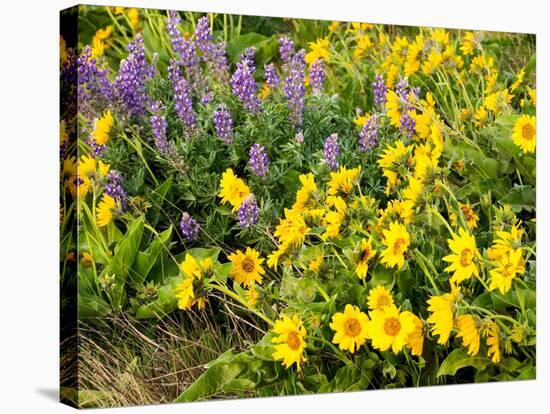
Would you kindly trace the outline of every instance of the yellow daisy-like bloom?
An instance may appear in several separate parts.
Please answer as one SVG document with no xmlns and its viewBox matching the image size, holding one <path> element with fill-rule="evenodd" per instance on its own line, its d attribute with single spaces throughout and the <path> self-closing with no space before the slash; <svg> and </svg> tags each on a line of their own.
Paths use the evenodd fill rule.
<svg viewBox="0 0 550 414">
<path fill-rule="evenodd" d="M 96 121 L 95 125 L 95 129 L 93 133 L 93 137 L 95 142 L 100 145 L 104 145 L 111 139 L 110 135 L 111 129 L 114 123 L 114 119 L 110 110 L 108 110 L 103 116 Z"/>
<path fill-rule="evenodd" d="M 536 145 L 536 116 L 522 115 L 516 121 L 514 125 L 512 136 L 513 142 L 525 152 L 528 153 L 534 153 Z"/>
<path fill-rule="evenodd" d="M 467 232 L 467 230 L 460 228 L 458 234 L 453 234 L 453 238 L 448 240 L 449 247 L 453 253 L 444 257 L 443 260 L 452 264 L 445 268 L 445 271 L 452 272 L 451 281 L 458 284 L 465 280 L 469 279 L 472 275 L 479 276 L 479 271 L 475 262 L 474 259 L 481 257 L 476 246 L 476 241 L 474 237 Z"/>
<path fill-rule="evenodd" d="M 447 293 L 440 296 L 432 296 L 427 302 L 429 306 L 428 309 L 430 315 L 427 320 L 428 323 L 432 325 L 431 330 L 432 333 L 439 336 L 438 340 L 438 344 L 445 345 L 447 342 L 453 329 L 454 323 L 455 302 L 457 298 L 458 291 L 455 292 Z"/>
<path fill-rule="evenodd" d="M 313 173 L 306 174 L 302 174 L 298 177 L 302 186 L 296 193 L 296 199 L 292 209 L 300 211 L 304 209 L 313 196 L 318 190 L 318 188 L 315 182 Z"/>
<path fill-rule="evenodd" d="M 463 35 L 462 43 L 460 49 L 465 56 L 470 55 L 471 55 L 476 48 L 478 43 L 478 40 L 474 32 L 466 32 L 464 36 Z"/>
<path fill-rule="evenodd" d="M 212 272 L 212 268 L 213 262 L 211 257 L 209 257 L 199 261 L 189 254 L 186 254 L 184 261 L 180 264 L 180 268 L 184 276 L 184 281 L 175 287 L 175 295 L 178 300 L 178 308 L 184 310 L 189 310 L 196 304 L 199 309 L 203 309 L 206 303 L 205 298 L 202 296 L 197 297 L 196 294 L 201 282 L 203 275 L 207 275 Z"/>
<path fill-rule="evenodd" d="M 234 264 L 230 274 L 238 284 L 249 287 L 255 282 L 259 284 L 262 282 L 262 277 L 265 273 L 265 269 L 261 266 L 265 259 L 261 258 L 259 253 L 254 249 L 247 247 L 245 254 L 240 250 L 228 256 L 228 259 Z"/>
<path fill-rule="evenodd" d="M 336 21 L 332 21 L 328 28 L 330 33 L 335 33 L 338 29 L 340 25 L 340 22 Z"/>
<path fill-rule="evenodd" d="M 375 256 L 376 252 L 372 246 L 372 238 L 369 238 L 369 240 L 363 239 L 361 240 L 359 248 L 359 256 L 358 260 L 356 264 L 356 275 L 361 279 L 365 279 L 368 271 L 369 265 L 369 261 Z"/>
<path fill-rule="evenodd" d="M 363 345 L 369 337 L 368 331 L 369 317 L 356 306 L 348 304 L 345 307 L 344 312 L 339 312 L 333 315 L 330 327 L 335 333 L 332 342 L 338 345 L 341 350 L 349 350 L 352 354 Z"/>
<path fill-rule="evenodd" d="M 139 27 L 139 23 L 140 19 L 139 16 L 139 12 L 137 8 L 131 8 L 127 10 L 127 15 L 131 26 L 134 31 L 138 29 Z"/>
<path fill-rule="evenodd" d="M 383 310 L 385 307 L 394 305 L 393 297 L 391 291 L 386 288 L 382 285 L 378 285 L 371 289 L 368 296 L 367 301 L 368 306 L 371 311 L 376 310 Z"/>
<path fill-rule="evenodd" d="M 518 74 L 517 73 L 517 77 L 515 81 L 510 87 L 510 91 L 513 92 L 520 86 L 523 81 L 525 74 L 525 68 L 522 68 Z"/>
<path fill-rule="evenodd" d="M 381 253 L 381 262 L 391 268 L 395 266 L 399 269 L 403 269 L 405 262 L 404 253 L 406 252 L 410 244 L 410 236 L 405 226 L 395 221 L 389 224 L 389 230 L 384 230 L 383 233 L 384 238 L 383 243 L 387 248 Z"/>
<path fill-rule="evenodd" d="M 467 204 L 460 203 L 459 204 L 460 209 L 465 218 L 469 228 L 474 229 L 476 228 L 478 223 L 479 217 L 475 211 L 468 202 Z M 458 218 L 456 214 L 452 212 L 449 217 L 452 225 L 456 227 L 458 222 Z"/>
<path fill-rule="evenodd" d="M 105 46 L 104 41 L 94 36 L 92 39 L 91 56 L 93 58 L 97 58 L 103 55 L 104 53 Z"/>
<path fill-rule="evenodd" d="M 371 321 L 369 323 L 369 331 L 373 347 L 381 351 L 387 351 L 390 347 L 395 354 L 401 351 L 407 343 L 409 337 L 416 329 L 416 322 L 412 313 L 407 311 L 401 312 L 395 305 L 391 305 L 383 308 L 383 309 L 370 312 Z"/>
<path fill-rule="evenodd" d="M 386 98 L 386 106 L 387 114 L 390 120 L 390 122 L 393 126 L 398 127 L 400 126 L 401 113 L 400 108 L 400 103 L 399 98 L 396 92 L 392 90 L 388 90 Z"/>
<path fill-rule="evenodd" d="M 195 299 L 195 295 L 193 287 L 193 283 L 194 279 L 192 278 L 186 278 L 182 283 L 177 285 L 175 289 L 175 295 L 178 300 L 178 308 L 183 310 L 187 310 L 191 309 Z"/>
<path fill-rule="evenodd" d="M 326 61 L 329 56 L 329 48 L 330 44 L 328 38 L 318 38 L 315 42 L 311 42 L 308 44 L 310 51 L 305 56 L 305 60 L 309 67 L 318 59 L 322 59 Z"/>
<path fill-rule="evenodd" d="M 104 40 L 108 39 L 111 35 L 113 30 L 113 26 L 111 25 L 109 25 L 103 29 L 98 29 L 95 34 L 95 37 L 100 38 L 98 39 Z"/>
<path fill-rule="evenodd" d="M 357 39 L 357 45 L 353 52 L 353 56 L 356 61 L 360 60 L 361 58 L 365 56 L 367 51 L 374 45 L 367 34 L 366 34 L 359 36 Z"/>
<path fill-rule="evenodd" d="M 488 336 L 486 341 L 488 348 L 488 356 L 491 357 L 493 363 L 499 363 L 501 359 L 500 338 L 500 330 L 496 322 L 490 321 L 488 328 Z"/>
<path fill-rule="evenodd" d="M 248 306 L 252 308 L 255 308 L 259 299 L 260 295 L 255 285 L 252 285 L 246 289 L 245 294 L 246 301 Z"/>
<path fill-rule="evenodd" d="M 424 324 L 422 320 L 417 316 L 411 313 L 415 328 L 409 336 L 407 340 L 407 345 L 411 350 L 411 354 L 414 356 L 420 356 L 422 355 L 424 339 Z"/>
<path fill-rule="evenodd" d="M 331 178 L 328 184 L 327 193 L 330 196 L 335 196 L 339 194 L 345 196 L 350 194 L 353 188 L 353 185 L 356 183 L 361 172 L 361 166 L 354 168 L 348 170 L 345 166 L 341 166 L 339 170 L 330 173 Z"/>
<path fill-rule="evenodd" d="M 271 90 L 270 86 L 266 83 L 264 83 L 259 93 L 259 96 L 261 100 L 265 100 L 269 94 Z"/>
<path fill-rule="evenodd" d="M 282 245 L 289 246 L 299 246 L 303 243 L 308 232 L 310 230 L 305 221 L 303 216 L 299 211 L 292 209 L 285 209 L 285 218 L 280 220 L 275 230 L 274 235 L 280 241 Z"/>
<path fill-rule="evenodd" d="M 479 352 L 480 340 L 480 334 L 478 326 L 478 322 L 476 318 L 472 315 L 462 315 L 457 318 L 457 323 L 456 323 L 458 331 L 457 336 L 458 338 L 462 338 L 463 345 L 468 348 L 468 354 L 474 356 Z"/>
<path fill-rule="evenodd" d="M 91 266 L 93 262 L 93 258 L 92 255 L 88 252 L 83 252 L 80 259 L 83 265 L 87 267 L 89 267 Z"/>
<path fill-rule="evenodd" d="M 285 315 L 283 318 L 276 321 L 273 328 L 273 332 L 278 335 L 272 339 L 275 351 L 272 356 L 276 360 L 281 360 L 284 366 L 288 369 L 292 364 L 296 364 L 297 370 L 301 371 L 301 363 L 305 360 L 304 353 L 306 346 L 305 337 L 307 333 L 300 318 L 295 314 L 292 319 Z"/>
<path fill-rule="evenodd" d="M 502 255 L 500 259 L 497 263 L 497 267 L 491 270 L 490 273 L 491 278 L 489 286 L 490 291 L 497 289 L 499 289 L 500 293 L 504 295 L 511 289 L 513 279 L 525 272 L 525 261 L 523 257 L 523 253 L 521 248 L 516 249 L 511 249 Z"/>
<path fill-rule="evenodd" d="M 403 190 L 403 195 L 404 199 L 409 200 L 415 203 L 421 195 L 424 187 L 422 179 L 412 177 L 414 178 L 409 179 L 408 187 Z"/>
<path fill-rule="evenodd" d="M 309 261 L 308 265 L 308 269 L 313 272 L 318 272 L 322 265 L 324 261 L 324 256 L 322 255 L 320 255 L 318 256 L 310 261 Z"/>
<path fill-rule="evenodd" d="M 97 207 L 96 217 L 98 226 L 101 227 L 106 226 L 113 221 L 117 211 L 117 207 L 115 199 L 108 195 L 104 193 L 102 196 L 102 198 Z"/>
<path fill-rule="evenodd" d="M 222 203 L 230 203 L 233 207 L 233 212 L 237 211 L 244 200 L 250 195 L 251 191 L 244 181 L 236 176 L 231 168 L 227 168 L 227 170 L 222 174 L 222 178 L 220 184 L 220 190 L 219 195 L 222 199 Z"/>
<path fill-rule="evenodd" d="M 184 261 L 180 264 L 180 268 L 183 273 L 186 277 L 191 278 L 200 277 L 201 271 L 199 264 L 195 258 L 191 254 L 186 254 Z"/>
</svg>

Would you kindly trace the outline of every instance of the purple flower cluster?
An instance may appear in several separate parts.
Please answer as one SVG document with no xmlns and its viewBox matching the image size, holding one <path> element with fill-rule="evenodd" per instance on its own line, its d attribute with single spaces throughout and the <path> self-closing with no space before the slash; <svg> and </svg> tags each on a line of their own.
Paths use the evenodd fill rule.
<svg viewBox="0 0 550 414">
<path fill-rule="evenodd" d="M 90 46 L 85 46 L 81 54 L 76 60 L 76 66 L 78 82 L 78 88 L 77 92 L 79 112 L 90 116 L 95 113 L 94 108 L 100 111 L 107 107 L 113 102 L 114 94 L 113 86 L 108 77 L 108 69 L 100 69 L 97 65 L 96 60 L 92 58 L 92 50 Z"/>
<path fill-rule="evenodd" d="M 380 75 L 376 75 L 372 84 L 374 99 L 375 105 L 380 106 L 384 105 L 386 102 L 386 97 L 387 89 L 384 78 Z"/>
<path fill-rule="evenodd" d="M 337 169 L 339 166 L 337 159 L 339 153 L 339 149 L 338 136 L 336 133 L 332 133 L 325 141 L 324 146 L 324 158 L 328 166 L 331 171 Z"/>
<path fill-rule="evenodd" d="M 134 40 L 128 46 L 129 54 L 127 58 L 121 61 L 119 71 L 115 80 L 116 93 L 119 99 L 121 105 L 129 115 L 142 115 L 145 111 L 148 100 L 145 85 L 146 78 L 154 76 L 156 69 L 154 66 L 146 64 L 144 42 L 141 34 L 137 34 Z"/>
<path fill-rule="evenodd" d="M 120 173 L 116 170 L 112 170 L 107 173 L 107 182 L 105 186 L 105 193 L 110 196 L 117 201 L 124 211 L 126 207 L 126 203 L 127 195 L 122 186 L 122 177 Z"/>
<path fill-rule="evenodd" d="M 420 92 L 420 88 L 414 87 L 409 87 L 408 78 L 401 78 L 396 87 L 396 93 L 400 98 L 402 102 L 403 106 L 403 110 L 402 115 L 400 119 L 400 131 L 406 130 L 408 139 L 411 139 L 415 132 L 416 122 L 409 112 L 413 109 L 410 103 L 411 98 L 417 97 Z"/>
<path fill-rule="evenodd" d="M 218 136 L 221 140 L 227 144 L 231 144 L 233 137 L 233 123 L 231 115 L 227 108 L 225 104 L 220 104 L 214 112 L 213 117 L 213 121 L 216 132 Z"/>
<path fill-rule="evenodd" d="M 170 11 L 169 16 L 166 22 L 167 31 L 171 41 L 173 50 L 179 57 L 182 65 L 187 68 L 193 67 L 197 65 L 199 61 L 196 51 L 195 42 L 191 39 L 185 39 L 181 34 L 177 26 L 182 22 L 179 13 L 176 11 Z"/>
<path fill-rule="evenodd" d="M 316 59 L 309 70 L 310 85 L 313 92 L 318 94 L 321 93 L 325 82 L 325 65 L 323 59 Z"/>
<path fill-rule="evenodd" d="M 247 48 L 240 57 L 240 61 L 231 79 L 232 92 L 243 104 L 246 109 L 255 114 L 259 110 L 260 104 L 260 100 L 257 94 L 257 85 L 253 76 L 255 69 L 253 61 L 255 53 L 255 48 Z"/>
<path fill-rule="evenodd" d="M 180 224 L 180 228 L 182 233 L 183 239 L 187 242 L 193 241 L 198 239 L 200 230 L 200 226 L 196 220 L 192 216 L 186 212 L 184 212 L 181 219 Z"/>
<path fill-rule="evenodd" d="M 294 45 L 292 40 L 285 36 L 284 36 L 279 39 L 279 52 L 281 60 L 285 63 L 289 62 L 294 52 Z"/>
<path fill-rule="evenodd" d="M 379 128 L 377 115 L 372 115 L 367 121 L 363 127 L 359 135 L 359 143 L 361 151 L 366 151 L 373 148 L 376 145 L 377 141 L 378 128 Z"/>
<path fill-rule="evenodd" d="M 250 194 L 242 203 L 237 212 L 240 227 L 249 228 L 258 222 L 259 216 L 259 210 L 256 199 L 253 194 Z"/>
<path fill-rule="evenodd" d="M 182 77 L 174 84 L 174 95 L 175 109 L 178 116 L 184 125 L 192 130 L 195 126 L 197 121 L 196 115 L 193 109 L 193 105 L 192 101 L 191 92 L 187 80 Z"/>
<path fill-rule="evenodd" d="M 277 74 L 275 67 L 273 63 L 269 63 L 271 64 L 266 64 L 264 67 L 264 77 L 267 85 L 271 88 L 275 88 L 279 85 L 280 81 L 280 79 L 278 75 Z"/>
<path fill-rule="evenodd" d="M 155 145 L 161 155 L 166 156 L 169 154 L 170 148 L 166 135 L 167 131 L 167 122 L 164 116 L 156 115 L 150 116 L 150 122 L 154 139 Z"/>
<path fill-rule="evenodd" d="M 268 172 L 268 168 L 269 162 L 265 147 L 260 144 L 256 143 L 251 146 L 249 153 L 249 165 L 254 174 L 262 178 L 265 178 Z"/>
<path fill-rule="evenodd" d="M 214 93 L 211 91 L 207 91 L 209 92 L 205 92 L 200 98 L 200 102 L 202 105 L 206 105 L 212 101 L 214 97 Z"/>
<path fill-rule="evenodd" d="M 304 97 L 305 93 L 304 79 L 305 77 L 305 51 L 302 49 L 294 54 L 289 63 L 288 75 L 285 80 L 284 89 L 283 87 L 284 94 L 288 101 L 288 105 L 291 112 L 291 119 L 296 127 L 301 127 L 303 120 L 303 112 L 305 101 Z"/>
<path fill-rule="evenodd" d="M 229 70 L 229 66 L 226 54 L 224 42 L 214 43 L 209 21 L 208 16 L 203 16 L 198 20 L 194 34 L 196 45 L 202 53 L 203 59 L 208 65 L 211 70 L 215 73 L 219 80 L 225 80 Z"/>
</svg>

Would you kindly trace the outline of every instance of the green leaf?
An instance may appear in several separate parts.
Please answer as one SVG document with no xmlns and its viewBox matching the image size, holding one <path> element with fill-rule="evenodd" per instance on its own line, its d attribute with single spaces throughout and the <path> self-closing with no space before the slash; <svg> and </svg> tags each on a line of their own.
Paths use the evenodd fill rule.
<svg viewBox="0 0 550 414">
<path fill-rule="evenodd" d="M 536 195 L 535 188 L 529 185 L 516 185 L 505 197 L 500 200 L 500 203 L 510 205 L 512 209 L 516 212 L 521 212 L 522 210 L 526 210 L 531 212 L 535 211 L 536 203 Z"/>
<path fill-rule="evenodd" d="M 455 375 L 458 370 L 462 368 L 470 366 L 475 368 L 478 370 L 483 370 L 489 362 L 489 358 L 478 356 L 472 356 L 468 355 L 466 351 L 462 349 L 456 349 L 451 352 L 443 362 L 439 368 L 437 375 L 438 377 L 444 375 Z"/>
<path fill-rule="evenodd" d="M 152 226 L 156 225 L 159 219 L 163 204 L 167 194 L 172 185 L 172 178 L 168 178 L 165 182 L 153 190 L 149 197 L 152 207 L 147 214 L 148 221 Z"/>
<path fill-rule="evenodd" d="M 147 276 L 155 264 L 161 253 L 168 250 L 172 232 L 172 227 L 170 227 L 153 240 L 149 246 L 145 251 L 139 251 L 137 254 L 130 273 L 130 277 L 135 285 L 143 284 L 147 277 Z"/>
</svg>

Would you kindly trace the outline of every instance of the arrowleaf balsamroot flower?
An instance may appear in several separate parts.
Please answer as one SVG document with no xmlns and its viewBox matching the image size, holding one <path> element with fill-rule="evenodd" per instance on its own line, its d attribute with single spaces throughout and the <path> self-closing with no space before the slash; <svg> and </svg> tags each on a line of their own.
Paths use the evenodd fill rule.
<svg viewBox="0 0 550 414">
<path fill-rule="evenodd" d="M 111 223 L 116 215 L 117 209 L 117 204 L 115 199 L 107 194 L 104 193 L 101 200 L 98 205 L 96 214 L 97 216 L 97 223 L 99 227 L 107 226 L 110 222 Z"/>
<path fill-rule="evenodd" d="M 369 319 L 366 313 L 361 312 L 359 308 L 348 303 L 344 308 L 344 312 L 339 312 L 333 315 L 330 327 L 335 333 L 332 342 L 338 345 L 341 350 L 347 350 L 352 354 L 362 346 L 369 337 L 368 329 Z"/>
<path fill-rule="evenodd" d="M 523 257 L 523 252 L 521 248 L 516 249 L 510 249 L 504 253 L 496 263 L 498 266 L 490 271 L 490 277 L 489 290 L 492 291 L 498 289 L 501 294 L 506 294 L 511 288 L 513 280 L 519 275 L 523 274 L 525 271 L 525 261 Z"/>
<path fill-rule="evenodd" d="M 369 291 L 368 300 L 368 307 L 371 311 L 376 310 L 381 310 L 388 306 L 394 305 L 394 302 L 392 294 L 389 290 L 382 285 L 377 285 Z"/>
<path fill-rule="evenodd" d="M 372 238 L 369 238 L 369 240 L 365 239 L 361 239 L 359 251 L 359 257 L 356 263 L 356 275 L 361 279 L 365 279 L 368 271 L 369 265 L 369 261 L 375 256 L 376 252 L 372 246 Z"/>
<path fill-rule="evenodd" d="M 410 244 L 410 236 L 405 226 L 396 221 L 389 224 L 389 229 L 383 231 L 383 244 L 387 247 L 381 254 L 381 262 L 388 267 L 397 267 L 398 269 L 402 269 L 405 263 L 405 259 L 404 255 Z"/>
<path fill-rule="evenodd" d="M 379 310 L 374 310 L 369 313 L 371 320 L 368 325 L 369 332 L 373 347 L 381 351 L 385 351 L 391 348 L 395 355 L 404 348 L 410 335 L 414 332 L 416 327 L 414 315 L 408 311 L 401 312 L 395 305 L 389 305 Z"/>
<path fill-rule="evenodd" d="M 285 315 L 282 319 L 276 320 L 272 331 L 275 335 L 272 340 L 275 351 L 272 356 L 276 360 L 280 360 L 287 369 L 292 365 L 296 364 L 297 371 L 301 371 L 301 365 L 305 360 L 304 354 L 306 346 L 305 338 L 307 333 L 300 318 L 296 315 L 291 318 Z"/>
<path fill-rule="evenodd" d="M 448 267 L 445 268 L 445 271 L 454 273 L 451 277 L 451 282 L 458 284 L 465 280 L 469 279 L 472 275 L 479 276 L 479 271 L 475 262 L 480 256 L 474 236 L 470 235 L 467 230 L 460 228 L 458 234 L 453 234 L 452 239 L 448 240 L 449 247 L 453 253 L 442 258 L 445 261 L 451 263 Z"/>
<path fill-rule="evenodd" d="M 228 256 L 228 258 L 233 265 L 233 266 L 230 272 L 231 277 L 233 277 L 237 283 L 246 287 L 250 287 L 254 283 L 262 284 L 262 275 L 265 275 L 265 269 L 261 266 L 265 259 L 261 258 L 259 252 L 254 249 L 247 247 L 245 252 L 238 250 L 234 253 Z"/>
<path fill-rule="evenodd" d="M 528 153 L 534 153 L 536 145 L 536 116 L 522 115 L 516 121 L 514 125 L 512 136 L 513 142 L 525 152 Z"/>
<path fill-rule="evenodd" d="M 455 318 L 455 304 L 458 298 L 459 290 L 455 288 L 451 293 L 446 293 L 440 296 L 432 296 L 427 302 L 429 306 L 428 309 L 430 315 L 426 322 L 432 325 L 431 330 L 432 333 L 439 336 L 437 343 L 444 346 L 447 343 L 454 326 Z"/>
<path fill-rule="evenodd" d="M 93 136 L 95 143 L 99 145 L 105 145 L 111 138 L 111 134 L 110 136 L 111 131 L 114 121 L 112 114 L 110 110 L 107 110 L 103 116 L 96 121 Z"/>
<path fill-rule="evenodd" d="M 462 338 L 463 345 L 468 348 L 468 354 L 473 356 L 478 354 L 480 344 L 480 340 L 479 323 L 476 317 L 468 314 L 469 315 L 462 315 L 457 318 L 456 324 L 458 332 L 457 335 L 458 338 Z"/>
<path fill-rule="evenodd" d="M 220 184 L 220 190 L 219 195 L 222 199 L 222 203 L 230 203 L 233 207 L 233 212 L 237 211 L 243 202 L 251 193 L 250 189 L 244 182 L 244 181 L 236 176 L 231 168 L 229 168 L 222 174 L 222 178 Z"/>
</svg>

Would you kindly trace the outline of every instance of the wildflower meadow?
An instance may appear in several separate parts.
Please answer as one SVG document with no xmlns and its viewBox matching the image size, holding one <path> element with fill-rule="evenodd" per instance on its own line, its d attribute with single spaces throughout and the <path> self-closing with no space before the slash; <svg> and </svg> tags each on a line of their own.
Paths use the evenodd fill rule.
<svg viewBox="0 0 550 414">
<path fill-rule="evenodd" d="M 60 65 L 61 104 L 60 119 L 61 396 L 66 403 L 82 407 L 106 407 L 229 398 L 305 394 L 528 379 L 536 377 L 536 60 L 534 35 L 430 28 L 79 5 L 61 12 Z"/>
</svg>

